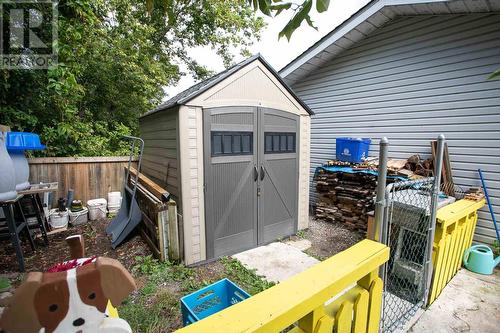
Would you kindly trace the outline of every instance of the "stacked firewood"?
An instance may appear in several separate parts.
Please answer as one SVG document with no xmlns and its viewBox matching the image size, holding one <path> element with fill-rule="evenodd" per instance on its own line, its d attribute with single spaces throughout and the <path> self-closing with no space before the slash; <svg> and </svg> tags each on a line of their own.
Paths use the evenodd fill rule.
<svg viewBox="0 0 500 333">
<path fill-rule="evenodd" d="M 316 187 L 319 197 L 316 209 L 316 217 L 329 221 L 338 221 L 342 222 L 351 229 L 365 232 L 367 228 L 368 212 L 374 209 L 374 199 L 376 194 L 377 178 L 375 175 L 360 173 L 354 173 L 332 172 L 320 171 L 316 177 Z"/>
</svg>

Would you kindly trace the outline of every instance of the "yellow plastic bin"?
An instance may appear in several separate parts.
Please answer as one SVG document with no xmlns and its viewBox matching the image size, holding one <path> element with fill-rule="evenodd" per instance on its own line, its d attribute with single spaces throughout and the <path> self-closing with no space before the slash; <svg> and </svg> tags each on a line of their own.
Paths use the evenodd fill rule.
<svg viewBox="0 0 500 333">
<path fill-rule="evenodd" d="M 461 266 L 464 251 L 471 246 L 477 220 L 477 211 L 485 205 L 485 200 L 474 201 L 463 199 L 442 208 L 437 211 L 436 222 L 436 230 L 434 239 L 432 259 L 433 265 L 433 276 L 428 304 L 430 305 L 438 296 L 453 276 L 457 273 Z"/>
</svg>

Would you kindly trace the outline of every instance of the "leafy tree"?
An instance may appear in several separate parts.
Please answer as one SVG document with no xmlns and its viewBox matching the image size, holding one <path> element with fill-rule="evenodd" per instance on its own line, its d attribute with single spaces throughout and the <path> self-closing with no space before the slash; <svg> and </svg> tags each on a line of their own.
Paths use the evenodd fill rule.
<svg viewBox="0 0 500 333">
<path fill-rule="evenodd" d="M 138 116 L 159 104 L 164 96 L 164 86 L 175 84 L 183 74 L 180 68 L 184 66 L 199 80 L 212 73 L 192 59 L 187 52 L 189 48 L 201 46 L 212 47 L 228 66 L 232 60 L 231 50 L 237 49 L 244 54 L 248 54 L 247 48 L 258 35 L 264 25 L 263 20 L 257 17 L 250 6 L 243 0 L 176 1 L 169 9 L 167 1 L 159 1 L 154 5 L 163 10 L 149 14 L 145 0 L 133 3 L 128 0 L 62 0 L 58 4 L 59 24 L 58 48 L 59 52 L 59 64 L 47 70 L 0 70 L 0 123 L 8 125 L 17 130 L 38 132 L 49 148 L 44 154 L 51 156 L 76 156 L 119 155 L 128 152 L 127 144 L 120 137 L 124 134 L 137 134 Z M 164 12 L 171 13 L 166 20 Z"/>
<path fill-rule="evenodd" d="M 322 13 L 328 10 L 330 0 L 302 0 L 302 2 L 292 2 L 285 0 L 247 0 L 250 5 L 256 10 L 260 10 L 264 14 L 270 16 L 276 16 L 285 11 L 291 10 L 294 11 L 294 15 L 291 19 L 280 32 L 278 38 L 285 36 L 289 41 L 294 31 L 299 28 L 302 23 L 306 21 L 308 25 L 315 29 L 317 29 L 311 18 L 310 13 L 314 5 L 318 13 Z"/>
</svg>

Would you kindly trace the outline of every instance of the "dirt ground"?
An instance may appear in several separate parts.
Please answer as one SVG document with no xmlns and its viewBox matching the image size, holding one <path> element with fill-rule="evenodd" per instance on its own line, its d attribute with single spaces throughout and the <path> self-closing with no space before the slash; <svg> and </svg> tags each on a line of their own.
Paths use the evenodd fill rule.
<svg viewBox="0 0 500 333">
<path fill-rule="evenodd" d="M 36 247 L 36 252 L 32 251 L 27 241 L 23 240 L 23 252 L 25 260 L 26 271 L 45 271 L 55 264 L 69 259 L 69 249 L 64 239 L 71 235 L 81 234 L 84 236 L 86 253 L 89 257 L 95 255 L 100 256 L 104 256 L 117 259 L 129 270 L 134 264 L 134 258 L 139 255 L 146 255 L 151 254 L 150 250 L 138 235 L 134 236 L 129 240 L 115 250 L 111 248 L 111 243 L 106 234 L 105 229 L 109 221 L 107 220 L 102 220 L 98 221 L 93 221 L 83 225 L 68 228 L 68 230 L 49 235 L 49 245 L 45 246 L 41 238 L 35 239 Z M 0 274 L 8 274 L 13 275 L 18 274 L 18 264 L 14 249 L 9 239 L 0 241 Z"/>
<path fill-rule="evenodd" d="M 105 230 L 109 220 L 101 220 L 70 228 L 68 230 L 49 235 L 49 245 L 45 246 L 40 238 L 36 239 L 37 250 L 33 252 L 25 240 L 23 244 L 23 251 L 25 258 L 26 271 L 44 271 L 56 263 L 64 261 L 69 259 L 69 250 L 64 239 L 71 235 L 80 234 L 84 236 L 87 256 L 98 255 L 118 259 L 129 270 L 135 265 L 135 256 L 144 256 L 151 255 L 151 252 L 139 235 L 134 236 L 116 249 L 112 249 L 110 241 L 106 235 Z M 298 233 L 298 236 L 292 236 L 291 239 L 305 238 L 311 241 L 312 247 L 305 252 L 321 260 L 325 259 L 353 245 L 364 238 L 361 234 L 347 229 L 342 223 L 321 221 L 311 217 L 309 229 Z M 18 266 L 16 256 L 10 240 L 1 240 L 0 245 L 0 274 L 14 275 L 18 274 Z M 215 265 L 205 265 L 198 268 L 202 270 L 207 270 L 207 274 L 212 270 L 216 269 Z"/>
<path fill-rule="evenodd" d="M 315 218 L 311 215 L 309 227 L 306 231 L 299 232 L 297 236 L 292 236 L 291 239 L 305 238 L 311 241 L 312 247 L 304 252 L 320 260 L 324 260 L 348 248 L 365 238 L 362 234 L 356 231 L 349 230 L 345 225 L 339 222 L 326 222 Z"/>
<path fill-rule="evenodd" d="M 81 233 L 84 237 L 87 256 L 105 256 L 117 259 L 134 275 L 138 289 L 118 308 L 121 317 L 127 320 L 135 332 L 153 333 L 171 332 L 183 326 L 180 308 L 180 298 L 209 284 L 226 277 L 232 280 L 252 295 L 273 285 L 266 281 L 234 259 L 225 258 L 206 264 L 190 268 L 170 263 L 160 263 L 151 257 L 151 252 L 140 236 L 135 235 L 116 249 L 112 249 L 110 241 L 104 232 L 109 220 L 101 220 L 78 226 L 62 232 L 49 235 L 49 246 L 45 246 L 40 238 L 36 240 L 37 250 L 33 253 L 28 245 L 24 244 L 26 271 L 45 271 L 54 264 L 69 259 L 69 250 L 64 239 L 68 236 Z M 311 218 L 310 226 L 307 230 L 301 231 L 290 239 L 309 239 L 313 245 L 306 252 L 317 259 L 323 260 L 351 246 L 363 238 L 360 234 L 349 230 L 340 223 L 330 223 Z M 15 252 L 8 239 L 0 242 L 0 277 L 7 277 L 15 288 L 22 281 L 24 274 L 19 274 Z"/>
</svg>

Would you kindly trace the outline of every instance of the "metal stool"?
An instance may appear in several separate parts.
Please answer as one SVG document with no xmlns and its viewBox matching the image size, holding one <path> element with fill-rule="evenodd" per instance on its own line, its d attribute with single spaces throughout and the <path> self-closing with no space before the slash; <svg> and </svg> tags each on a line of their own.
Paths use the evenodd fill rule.
<svg viewBox="0 0 500 333">
<path fill-rule="evenodd" d="M 18 195 L 15 199 L 7 201 L 0 202 L 0 206 L 3 210 L 5 217 L 11 241 L 15 249 L 20 271 L 25 272 L 24 258 L 22 249 L 19 237 L 20 233 L 24 231 L 28 238 L 31 247 L 34 252 L 35 250 L 35 245 L 32 237 L 25 217 L 21 206 L 19 201 L 24 195 Z M 20 223 L 16 223 L 14 210 L 17 206 L 19 214 L 22 220 Z"/>
</svg>

